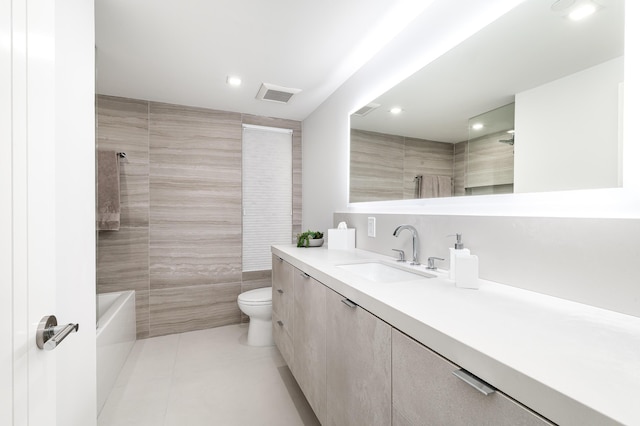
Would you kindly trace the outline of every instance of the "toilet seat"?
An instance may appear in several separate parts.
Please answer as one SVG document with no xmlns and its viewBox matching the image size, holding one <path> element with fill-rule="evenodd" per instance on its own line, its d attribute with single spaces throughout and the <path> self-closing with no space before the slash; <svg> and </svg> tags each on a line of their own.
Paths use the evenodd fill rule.
<svg viewBox="0 0 640 426">
<path fill-rule="evenodd" d="M 266 287 L 248 291 L 243 293 L 238 296 L 238 303 L 241 303 L 245 305 L 266 305 L 271 304 L 272 300 L 272 287 Z"/>
</svg>

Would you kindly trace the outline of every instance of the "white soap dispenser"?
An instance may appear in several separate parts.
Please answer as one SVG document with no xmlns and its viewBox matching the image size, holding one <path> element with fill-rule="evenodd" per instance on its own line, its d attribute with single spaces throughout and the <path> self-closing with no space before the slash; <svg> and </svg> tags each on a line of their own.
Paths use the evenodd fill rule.
<svg viewBox="0 0 640 426">
<path fill-rule="evenodd" d="M 449 278 L 451 280 L 455 282 L 456 280 L 456 257 L 459 255 L 470 255 L 470 250 L 464 248 L 464 244 L 462 242 L 462 234 L 457 233 L 455 234 L 456 240 L 456 244 L 455 242 L 454 247 L 449 249 L 450 253 Z M 453 234 L 449 236 L 454 236 Z"/>
</svg>

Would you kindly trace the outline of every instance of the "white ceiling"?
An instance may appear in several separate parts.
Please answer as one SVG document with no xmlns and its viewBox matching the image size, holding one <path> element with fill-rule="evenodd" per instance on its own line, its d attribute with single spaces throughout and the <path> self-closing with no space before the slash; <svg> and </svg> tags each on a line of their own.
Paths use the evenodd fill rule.
<svg viewBox="0 0 640 426">
<path fill-rule="evenodd" d="M 514 101 L 515 94 L 538 86 L 623 55 L 624 43 L 624 0 L 597 0 L 602 7 L 596 14 L 581 22 L 573 22 L 566 17 L 567 11 L 551 11 L 555 0 L 527 0 L 450 51 L 373 101 L 382 106 L 363 117 L 352 117 L 351 126 L 358 129 L 452 143 L 468 140 L 468 119 Z M 399 106 L 405 110 L 398 116 L 389 115 L 389 108 Z M 559 4 L 569 5 L 587 0 L 562 0 Z"/>
<path fill-rule="evenodd" d="M 431 1 L 417 0 L 326 0 L 320 1 L 278 0 L 96 0 L 96 33 L 97 93 L 298 120 L 303 120 L 385 43 L 385 39 L 373 39 L 381 34 L 394 35 Z M 286 105 L 256 100 L 256 96 L 262 82 L 303 90 Z M 238 89 L 227 86 L 226 77 L 231 74 L 241 77 L 244 83 Z"/>
</svg>

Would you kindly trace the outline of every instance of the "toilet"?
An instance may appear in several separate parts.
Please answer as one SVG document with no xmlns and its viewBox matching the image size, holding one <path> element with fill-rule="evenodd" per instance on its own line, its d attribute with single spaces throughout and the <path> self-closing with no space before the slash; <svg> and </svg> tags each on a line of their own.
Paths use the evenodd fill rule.
<svg viewBox="0 0 640 426">
<path fill-rule="evenodd" d="M 272 287 L 265 287 L 241 293 L 238 297 L 238 305 L 241 311 L 250 318 L 247 343 L 251 346 L 270 346 L 274 344 L 272 334 L 272 325 L 271 321 L 272 315 Z"/>
</svg>

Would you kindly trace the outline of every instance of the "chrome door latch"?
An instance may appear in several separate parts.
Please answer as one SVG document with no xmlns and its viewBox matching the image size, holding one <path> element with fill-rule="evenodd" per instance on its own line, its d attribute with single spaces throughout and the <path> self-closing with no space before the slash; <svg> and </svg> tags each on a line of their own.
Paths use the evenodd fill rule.
<svg viewBox="0 0 640 426">
<path fill-rule="evenodd" d="M 43 317 L 38 326 L 36 336 L 36 344 L 39 349 L 50 350 L 54 349 L 70 334 L 79 330 L 79 324 L 74 324 L 70 323 L 62 326 L 58 326 L 56 317 L 53 315 Z"/>
</svg>

